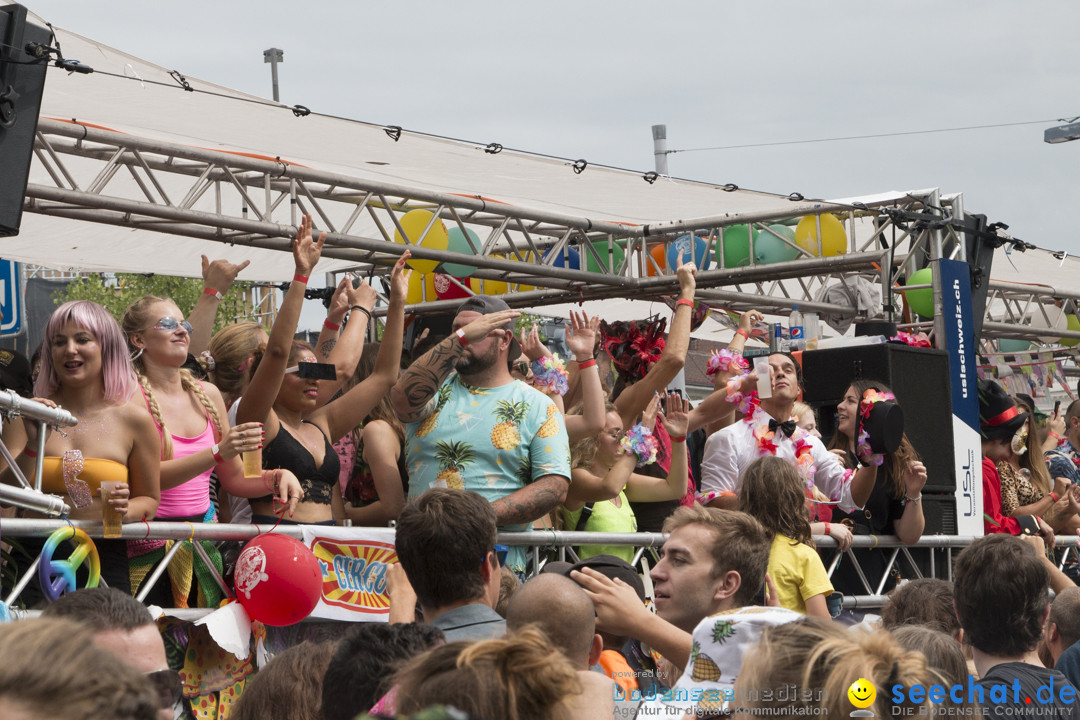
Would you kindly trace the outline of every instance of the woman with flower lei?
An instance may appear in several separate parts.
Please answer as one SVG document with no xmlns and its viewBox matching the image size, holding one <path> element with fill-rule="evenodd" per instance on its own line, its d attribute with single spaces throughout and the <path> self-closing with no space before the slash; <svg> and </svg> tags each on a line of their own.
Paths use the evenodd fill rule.
<svg viewBox="0 0 1080 720">
<path fill-rule="evenodd" d="M 684 495 L 688 476 L 687 454 L 684 449 L 690 408 L 687 400 L 677 393 L 668 393 L 664 396 L 656 394 L 643 414 L 641 421 L 624 432 L 621 417 L 613 405 L 608 402 L 604 430 L 571 445 L 571 484 L 561 511 L 564 530 L 620 532 L 637 532 L 637 523 L 630 502 L 654 502 L 679 499 Z M 671 440 L 672 451 L 670 468 L 665 477 L 646 475 L 634 470 L 655 464 L 659 444 L 653 432 L 658 416 Z M 579 553 L 581 559 L 605 552 L 632 562 L 634 549 L 626 546 L 583 546 Z M 588 513 L 582 522 L 582 514 L 587 505 Z"/>
<path fill-rule="evenodd" d="M 858 419 L 868 417 L 872 405 L 878 402 L 895 402 L 895 397 L 883 383 L 860 378 L 851 383 L 837 407 L 837 429 L 828 447 L 851 470 L 859 465 L 877 468 L 875 484 L 864 509 L 845 513 L 834 510 L 832 521 L 845 524 L 856 535 L 895 535 L 905 544 L 913 544 L 921 538 L 925 524 L 922 506 L 922 490 L 927 480 L 926 468 L 905 434 L 896 452 L 881 455 L 871 452 L 867 430 L 856 431 L 863 426 Z M 887 563 L 885 550 L 873 548 L 854 550 L 872 589 L 876 589 Z M 848 594 L 864 594 L 865 590 L 851 563 L 842 561 L 834 573 L 833 582 L 838 591 Z M 883 590 L 890 590 L 895 580 L 890 577 Z"/>
</svg>

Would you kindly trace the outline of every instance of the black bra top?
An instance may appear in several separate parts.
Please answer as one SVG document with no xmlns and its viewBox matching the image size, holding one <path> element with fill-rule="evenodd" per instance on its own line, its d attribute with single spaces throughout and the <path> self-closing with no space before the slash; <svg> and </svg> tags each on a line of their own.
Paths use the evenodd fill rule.
<svg viewBox="0 0 1080 720">
<path fill-rule="evenodd" d="M 330 505 L 332 496 L 332 489 L 338 481 L 340 469 L 340 460 L 332 445 L 320 428 L 320 432 L 324 440 L 324 459 L 321 466 L 316 467 L 312 454 L 281 424 L 278 433 L 274 439 L 263 448 L 263 469 L 287 469 L 294 473 L 298 479 L 305 494 L 302 501 Z M 272 495 L 267 495 L 253 500 L 253 502 L 272 502 Z"/>
</svg>

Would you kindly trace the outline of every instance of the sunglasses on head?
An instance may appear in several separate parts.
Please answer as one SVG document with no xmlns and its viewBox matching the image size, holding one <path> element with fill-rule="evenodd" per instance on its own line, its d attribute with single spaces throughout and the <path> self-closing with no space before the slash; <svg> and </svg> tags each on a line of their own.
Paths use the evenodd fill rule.
<svg viewBox="0 0 1080 720">
<path fill-rule="evenodd" d="M 171 669 L 163 669 L 146 674 L 158 696 L 161 704 L 160 708 L 172 708 L 179 702 L 182 696 L 183 684 L 178 672 Z"/>
<path fill-rule="evenodd" d="M 193 334 L 193 327 L 188 321 L 178 321 L 169 315 L 160 319 L 153 327 L 156 329 L 168 332 L 174 331 L 178 328 L 182 327 L 189 335 Z"/>
</svg>

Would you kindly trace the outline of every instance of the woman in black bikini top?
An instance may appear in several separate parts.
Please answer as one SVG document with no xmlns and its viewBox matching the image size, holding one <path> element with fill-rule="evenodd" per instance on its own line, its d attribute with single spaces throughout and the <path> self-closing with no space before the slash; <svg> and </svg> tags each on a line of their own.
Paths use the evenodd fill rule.
<svg viewBox="0 0 1080 720">
<path fill-rule="evenodd" d="M 306 495 L 295 511 L 291 521 L 306 524 L 334 524 L 344 517 L 338 482 L 339 460 L 330 443 L 354 428 L 396 381 L 403 339 L 404 319 L 403 311 L 409 274 L 404 268 L 407 252 L 395 266 L 390 279 L 390 296 L 383 341 L 373 375 L 336 400 L 317 409 L 318 380 L 299 377 L 299 363 L 317 361 L 309 345 L 293 342 L 302 305 L 307 279 L 319 260 L 326 234 L 322 232 L 317 242 L 311 235 L 311 217 L 306 215 L 293 243 L 295 273 L 265 347 L 257 351 L 252 366 L 252 377 L 238 408 L 237 422 L 264 422 L 263 468 L 283 467 L 292 471 L 300 481 Z M 277 522 L 272 498 L 259 498 L 252 501 L 253 520 L 258 523 Z M 360 312 L 352 321 L 365 323 L 375 302 L 375 292 L 365 283 L 360 290 L 361 301 L 349 309 Z"/>
</svg>

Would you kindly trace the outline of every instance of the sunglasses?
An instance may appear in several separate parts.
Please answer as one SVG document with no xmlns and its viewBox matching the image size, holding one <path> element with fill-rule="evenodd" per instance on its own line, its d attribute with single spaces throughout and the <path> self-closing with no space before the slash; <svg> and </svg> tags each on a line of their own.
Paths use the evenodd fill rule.
<svg viewBox="0 0 1080 720">
<path fill-rule="evenodd" d="M 509 546 L 505 545 L 497 544 L 493 546 L 493 550 L 498 561 L 499 567 L 504 567 L 506 562 L 509 550 Z M 482 558 L 482 562 L 486 561 L 486 556 Z"/>
<path fill-rule="evenodd" d="M 179 674 L 176 670 L 168 669 L 163 669 L 146 674 L 158 696 L 161 704 L 160 708 L 172 708 L 182 699 L 183 684 Z"/>
<path fill-rule="evenodd" d="M 189 335 L 193 334 L 193 327 L 188 321 L 178 321 L 169 315 L 160 319 L 153 327 L 155 329 L 170 332 L 182 327 Z"/>
</svg>

